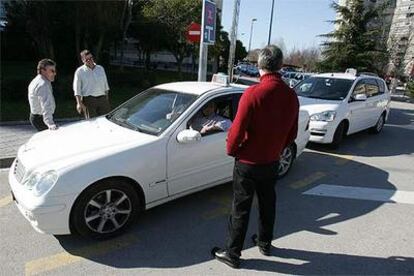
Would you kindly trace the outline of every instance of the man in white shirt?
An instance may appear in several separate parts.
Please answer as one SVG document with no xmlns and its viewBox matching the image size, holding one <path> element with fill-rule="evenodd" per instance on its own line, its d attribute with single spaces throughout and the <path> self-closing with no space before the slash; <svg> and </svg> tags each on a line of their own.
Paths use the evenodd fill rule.
<svg viewBox="0 0 414 276">
<path fill-rule="evenodd" d="M 223 131 L 225 132 L 231 127 L 232 121 L 217 114 L 216 113 L 216 104 L 213 102 L 209 102 L 202 108 L 201 113 L 197 115 L 192 121 L 190 127 L 195 130 L 199 131 L 203 135 L 215 132 L 219 132 Z"/>
<path fill-rule="evenodd" d="M 105 71 L 103 67 L 95 63 L 92 53 L 88 50 L 83 50 L 80 54 L 83 65 L 81 66 L 75 71 L 73 83 L 73 89 L 77 104 L 76 108 L 79 114 L 83 114 L 86 119 L 97 116 L 103 115 L 109 112 L 111 110 L 108 97 L 109 88 Z"/>
<path fill-rule="evenodd" d="M 51 83 L 54 81 L 56 74 L 56 63 L 50 59 L 42 59 L 37 66 L 37 71 L 38 75 L 31 81 L 28 87 L 28 97 L 30 108 L 30 121 L 33 127 L 34 127 L 39 131 L 48 129 L 55 130 L 58 128 L 53 119 L 53 115 L 56 107 Z"/>
</svg>

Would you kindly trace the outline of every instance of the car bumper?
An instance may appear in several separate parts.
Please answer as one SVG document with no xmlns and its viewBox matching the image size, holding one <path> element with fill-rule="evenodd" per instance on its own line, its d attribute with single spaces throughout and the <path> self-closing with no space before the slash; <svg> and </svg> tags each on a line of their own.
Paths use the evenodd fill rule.
<svg viewBox="0 0 414 276">
<path fill-rule="evenodd" d="M 13 199 L 20 212 L 29 222 L 35 230 L 41 233 L 58 235 L 69 234 L 71 233 L 69 225 L 69 220 L 71 205 L 65 204 L 65 202 L 73 202 L 74 195 L 69 195 L 43 198 L 36 197 L 28 190 L 18 182 L 13 172 L 12 168 L 9 173 L 9 182 Z"/>
<path fill-rule="evenodd" d="M 334 134 L 336 127 L 337 126 L 333 123 L 335 122 L 314 121 L 310 121 L 309 127 L 310 131 L 310 137 L 309 141 L 317 143 L 327 144 L 328 143 L 332 143 Z"/>
</svg>

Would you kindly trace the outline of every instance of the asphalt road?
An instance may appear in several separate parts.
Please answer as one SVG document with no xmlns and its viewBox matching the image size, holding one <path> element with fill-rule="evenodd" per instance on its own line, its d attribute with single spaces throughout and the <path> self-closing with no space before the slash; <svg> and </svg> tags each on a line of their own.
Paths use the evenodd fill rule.
<svg viewBox="0 0 414 276">
<path fill-rule="evenodd" d="M 226 223 L 231 200 L 231 186 L 226 184 L 182 198 L 147 211 L 133 227 L 122 236 L 106 241 L 86 240 L 76 236 L 54 236 L 40 234 L 34 231 L 10 199 L 7 179 L 8 169 L 0 170 L 0 247 L 1 275 L 77 275 L 81 274 L 98 275 L 122 275 L 151 274 L 190 275 L 289 274 L 304 275 L 375 274 L 414 275 L 414 104 L 393 102 L 391 117 L 380 135 L 371 135 L 365 132 L 348 137 L 340 148 L 334 151 L 324 146 L 311 145 L 296 162 L 289 175 L 277 184 L 278 201 L 273 256 L 265 257 L 246 239 L 241 270 L 233 270 L 211 258 L 210 248 L 223 245 L 226 237 Z M 256 232 L 257 209 L 253 207 L 248 236 Z"/>
</svg>

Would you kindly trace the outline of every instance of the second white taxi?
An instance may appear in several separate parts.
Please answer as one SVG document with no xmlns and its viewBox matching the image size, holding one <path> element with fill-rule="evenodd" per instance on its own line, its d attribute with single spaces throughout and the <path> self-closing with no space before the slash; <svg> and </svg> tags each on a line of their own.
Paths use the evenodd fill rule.
<svg viewBox="0 0 414 276">
<path fill-rule="evenodd" d="M 78 233 L 82 235 L 105 238 L 119 233 L 129 226 L 141 211 L 148 209 L 179 197 L 217 185 L 231 181 L 232 177 L 233 158 L 226 155 L 225 144 L 227 132 L 218 132 L 203 136 L 198 131 L 190 129 L 191 119 L 207 104 L 213 100 L 216 105 L 218 114 L 232 120 L 236 113 L 239 99 L 247 86 L 224 83 L 208 82 L 180 82 L 160 85 L 144 91 L 123 104 L 105 116 L 63 126 L 55 131 L 46 130 L 36 134 L 24 145 L 19 149 L 17 157 L 11 167 L 9 175 L 9 181 L 14 199 L 20 211 L 35 229 L 41 233 L 60 234 Z M 294 160 L 303 150 L 309 139 L 309 115 L 305 112 L 301 112 L 299 120 L 299 129 L 297 138 L 294 143 L 284 150 L 281 162 L 280 175 L 285 175 L 289 170 Z"/>
<path fill-rule="evenodd" d="M 390 94 L 384 80 L 371 74 L 363 73 L 359 74 L 353 69 L 348 69 L 346 73 L 326 73 L 313 76 L 303 81 L 294 87 L 300 102 L 301 110 L 305 110 L 309 112 L 310 116 L 310 141 L 315 143 L 330 144 L 334 147 L 338 147 L 345 136 L 351 134 L 368 129 L 373 133 L 377 133 L 381 132 L 390 112 Z"/>
</svg>

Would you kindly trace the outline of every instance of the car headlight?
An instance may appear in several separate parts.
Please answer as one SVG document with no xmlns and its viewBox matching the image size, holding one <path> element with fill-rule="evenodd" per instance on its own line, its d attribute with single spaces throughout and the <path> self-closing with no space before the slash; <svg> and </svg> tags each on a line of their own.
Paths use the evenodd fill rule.
<svg viewBox="0 0 414 276">
<path fill-rule="evenodd" d="M 28 190 L 32 190 L 35 196 L 40 196 L 44 194 L 46 192 L 56 183 L 58 179 L 58 175 L 56 171 L 52 170 L 42 173 L 37 172 L 33 173 L 24 181 L 23 185 L 25 185 Z"/>
<path fill-rule="evenodd" d="M 336 112 L 334 111 L 327 111 L 323 112 L 314 114 L 310 117 L 310 120 L 315 121 L 325 121 L 329 122 L 334 120 L 336 116 Z"/>
</svg>

